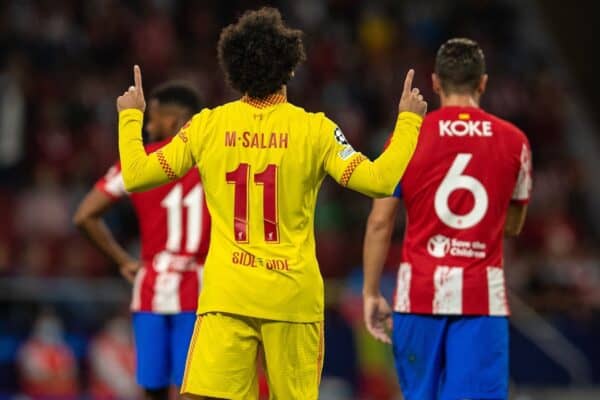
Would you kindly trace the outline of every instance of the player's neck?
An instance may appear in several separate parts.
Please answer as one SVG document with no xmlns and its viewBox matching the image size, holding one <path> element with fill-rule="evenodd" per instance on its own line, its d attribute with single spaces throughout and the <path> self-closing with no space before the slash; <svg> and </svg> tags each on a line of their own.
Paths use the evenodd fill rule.
<svg viewBox="0 0 600 400">
<path fill-rule="evenodd" d="M 451 94 L 449 95 L 442 95 L 440 98 L 442 107 L 472 107 L 479 108 L 479 99 L 475 95 L 469 94 Z"/>
<path fill-rule="evenodd" d="M 280 96 L 286 98 L 287 98 L 287 85 L 283 85 L 280 89 L 264 97 L 267 98 L 268 98 L 276 96 Z M 246 93 L 243 96 L 243 98 L 255 99 L 255 98 Z"/>
</svg>

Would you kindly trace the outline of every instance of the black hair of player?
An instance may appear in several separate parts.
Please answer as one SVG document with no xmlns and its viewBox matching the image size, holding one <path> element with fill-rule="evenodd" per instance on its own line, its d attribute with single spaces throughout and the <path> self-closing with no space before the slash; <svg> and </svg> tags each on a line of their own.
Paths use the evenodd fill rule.
<svg viewBox="0 0 600 400">
<path fill-rule="evenodd" d="M 301 31 L 287 27 L 283 22 L 280 12 L 276 8 L 264 7 L 257 10 L 245 12 L 236 23 L 228 26 L 222 30 L 218 44 L 218 59 L 227 81 L 232 88 L 253 98 L 262 98 L 275 93 L 288 82 L 297 66 L 306 58 Z"/>
<path fill-rule="evenodd" d="M 435 63 L 435 74 L 439 77 L 442 88 L 446 95 L 453 94 L 468 94 L 477 91 L 486 69 L 485 64 L 485 58 L 483 52 L 478 43 L 473 40 L 465 38 L 453 38 L 442 44 L 437 53 Z"/>
<path fill-rule="evenodd" d="M 158 86 L 151 92 L 150 99 L 156 99 L 160 105 L 172 105 L 184 108 L 190 116 L 200 111 L 203 105 L 197 90 L 189 83 L 181 81 L 169 81 Z"/>
</svg>

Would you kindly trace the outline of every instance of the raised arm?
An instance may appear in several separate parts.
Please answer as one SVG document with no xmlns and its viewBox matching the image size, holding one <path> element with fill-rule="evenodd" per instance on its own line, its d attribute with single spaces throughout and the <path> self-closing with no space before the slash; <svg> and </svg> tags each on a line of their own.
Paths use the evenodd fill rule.
<svg viewBox="0 0 600 400">
<path fill-rule="evenodd" d="M 129 191 L 141 191 L 150 189 L 182 176 L 195 165 L 188 136 L 184 131 L 174 137 L 171 142 L 157 151 L 148 155 L 145 151 L 142 138 L 143 114 L 146 105 L 143 92 L 140 67 L 136 65 L 134 69 L 134 76 L 135 86 L 130 86 L 128 90 L 117 99 L 117 109 L 119 113 L 119 151 L 125 188 Z M 193 130 L 192 126 L 186 125 L 183 129 Z"/>
<path fill-rule="evenodd" d="M 401 179 L 415 150 L 422 121 L 427 109 L 427 104 L 417 88 L 411 88 L 415 70 L 410 69 L 407 74 L 399 107 L 399 113 L 395 128 L 388 147 L 375 161 L 371 161 L 361 153 L 354 153 L 349 144 L 332 141 L 330 140 L 325 168 L 328 173 L 342 185 L 371 197 L 377 198 L 390 196 Z M 341 154 L 352 154 L 344 158 Z"/>
</svg>

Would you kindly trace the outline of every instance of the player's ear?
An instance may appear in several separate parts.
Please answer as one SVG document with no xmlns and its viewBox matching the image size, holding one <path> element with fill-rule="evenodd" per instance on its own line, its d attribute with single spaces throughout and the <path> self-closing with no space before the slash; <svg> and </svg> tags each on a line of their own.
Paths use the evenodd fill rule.
<svg viewBox="0 0 600 400">
<path fill-rule="evenodd" d="M 481 77 L 478 88 L 478 91 L 479 95 L 482 95 L 485 91 L 487 87 L 488 80 L 488 76 L 487 74 L 483 74 Z"/>
<path fill-rule="evenodd" d="M 442 88 L 441 87 L 441 83 L 439 78 L 436 73 L 432 73 L 432 85 L 434 93 L 438 94 L 436 95 L 441 95 Z"/>
</svg>

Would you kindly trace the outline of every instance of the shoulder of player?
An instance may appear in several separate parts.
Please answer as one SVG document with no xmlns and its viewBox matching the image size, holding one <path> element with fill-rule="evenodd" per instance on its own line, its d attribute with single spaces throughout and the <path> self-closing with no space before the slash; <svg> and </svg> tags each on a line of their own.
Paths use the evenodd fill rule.
<svg viewBox="0 0 600 400">
<path fill-rule="evenodd" d="M 207 125 L 212 121 L 214 121 L 214 117 L 219 114 L 219 111 L 228 104 L 227 104 L 213 108 L 204 108 L 197 113 L 193 115 L 189 121 L 183 125 L 176 136 L 177 136 L 185 142 L 191 137 L 192 139 L 202 135 L 206 129 Z M 170 138 L 163 142 L 161 147 L 167 144 L 173 138 Z"/>
<path fill-rule="evenodd" d="M 423 117 L 423 122 L 428 121 L 436 120 L 442 117 L 444 113 L 444 109 L 442 108 L 432 110 L 428 111 L 424 118 Z"/>
<path fill-rule="evenodd" d="M 313 112 L 305 110 L 304 108 L 290 103 L 286 103 L 285 108 L 286 118 L 290 119 L 293 123 L 306 124 L 309 126 L 309 133 L 319 133 L 324 128 L 331 128 L 333 129 L 338 126 L 322 112 Z"/>
<path fill-rule="evenodd" d="M 434 123 L 434 124 L 438 122 L 439 120 L 444 118 L 444 114 L 443 109 L 438 109 L 430 111 L 423 118 L 422 126 L 426 126 L 431 124 Z"/>
<path fill-rule="evenodd" d="M 205 108 L 200 111 L 193 116 L 190 122 L 192 126 L 196 129 L 201 125 L 209 124 L 219 120 L 232 114 L 236 114 L 240 113 L 240 107 L 246 106 L 246 104 L 240 100 L 236 100 L 229 102 L 225 103 L 212 108 Z M 187 128 L 185 125 L 183 129 Z"/>
<path fill-rule="evenodd" d="M 307 111 L 300 107 L 293 106 L 292 112 L 294 112 L 301 118 L 306 119 L 307 122 L 318 127 L 324 127 L 329 125 L 334 126 L 338 125 L 330 119 L 324 112 L 313 112 Z"/>
<path fill-rule="evenodd" d="M 120 161 L 116 160 L 114 164 L 111 165 L 103 176 L 102 176 L 95 182 L 94 187 L 102 192 L 113 200 L 117 200 L 125 195 L 131 195 L 125 190 L 122 178 L 121 165 Z"/>
<path fill-rule="evenodd" d="M 511 122 L 495 115 L 486 112 L 486 114 L 494 124 L 494 125 L 499 126 L 502 130 L 503 134 L 508 134 L 512 135 L 517 138 L 527 140 L 526 134 L 519 128 Z"/>
</svg>

